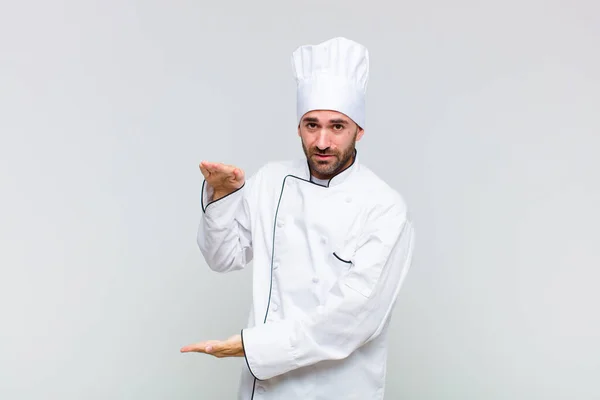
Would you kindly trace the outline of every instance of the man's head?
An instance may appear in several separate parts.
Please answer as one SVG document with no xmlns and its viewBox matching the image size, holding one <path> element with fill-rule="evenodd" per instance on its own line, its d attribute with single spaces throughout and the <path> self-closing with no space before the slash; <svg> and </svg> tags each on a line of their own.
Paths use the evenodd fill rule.
<svg viewBox="0 0 600 400">
<path fill-rule="evenodd" d="M 306 155 L 313 174 L 318 178 L 329 179 L 352 162 L 355 142 L 362 137 L 365 126 L 365 107 L 366 89 L 369 76 L 369 56 L 367 48 L 342 36 L 314 45 L 302 45 L 292 53 L 292 64 L 297 86 L 297 109 L 298 131 Z"/>
<path fill-rule="evenodd" d="M 346 115 L 336 111 L 326 110 L 314 110 L 307 113 L 302 117 L 298 127 L 298 133 L 302 142 L 302 146 L 312 173 L 317 179 L 330 179 L 353 162 L 356 141 L 360 141 L 365 131 Z"/>
</svg>

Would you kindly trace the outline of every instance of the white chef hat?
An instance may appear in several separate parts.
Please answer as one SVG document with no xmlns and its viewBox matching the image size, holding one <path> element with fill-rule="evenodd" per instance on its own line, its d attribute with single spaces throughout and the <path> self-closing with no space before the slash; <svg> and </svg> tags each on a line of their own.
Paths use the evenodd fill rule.
<svg viewBox="0 0 600 400">
<path fill-rule="evenodd" d="M 346 115 L 362 128 L 365 128 L 365 97 L 369 74 L 369 56 L 367 48 L 351 40 L 341 37 L 337 37 L 315 45 L 304 45 L 297 48 L 293 53 L 291 58 L 294 75 L 297 85 L 297 118 L 298 124 L 305 113 L 314 110 L 331 110 L 340 112 Z"/>
</svg>

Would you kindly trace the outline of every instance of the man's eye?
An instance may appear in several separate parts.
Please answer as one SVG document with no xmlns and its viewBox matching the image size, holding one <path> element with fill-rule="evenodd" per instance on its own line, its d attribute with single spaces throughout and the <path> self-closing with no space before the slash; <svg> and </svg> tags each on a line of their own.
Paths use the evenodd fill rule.
<svg viewBox="0 0 600 400">
<path fill-rule="evenodd" d="M 340 124 L 336 124 L 335 126 L 334 124 L 334 129 L 337 130 L 341 130 L 345 127 L 344 126 Z"/>
<path fill-rule="evenodd" d="M 306 126 L 310 129 L 315 128 L 316 126 L 316 124 L 312 123 L 308 123 Z"/>
</svg>

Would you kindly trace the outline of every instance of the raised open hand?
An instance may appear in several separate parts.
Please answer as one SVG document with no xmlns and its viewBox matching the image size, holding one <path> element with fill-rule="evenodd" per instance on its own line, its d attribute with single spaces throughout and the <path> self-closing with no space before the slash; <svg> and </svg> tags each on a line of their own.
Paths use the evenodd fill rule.
<svg viewBox="0 0 600 400">
<path fill-rule="evenodd" d="M 202 173 L 208 184 L 214 189 L 213 200 L 216 200 L 229 194 L 242 187 L 245 181 L 245 174 L 241 169 L 232 165 L 228 165 L 221 163 L 202 161 L 199 166 Z"/>
</svg>

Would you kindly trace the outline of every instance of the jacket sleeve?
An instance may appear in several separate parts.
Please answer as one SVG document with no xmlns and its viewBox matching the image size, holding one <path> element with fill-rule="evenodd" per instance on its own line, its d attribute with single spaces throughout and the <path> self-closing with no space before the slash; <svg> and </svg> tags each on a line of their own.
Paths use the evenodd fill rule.
<svg viewBox="0 0 600 400">
<path fill-rule="evenodd" d="M 326 301 L 320 309 L 299 319 L 287 319 L 243 329 L 241 333 L 246 360 L 250 370 L 257 379 L 263 380 L 325 360 L 334 360 L 346 358 L 355 350 L 380 334 L 388 319 L 411 263 L 414 235 L 413 226 L 402 207 L 392 207 L 372 222 L 362 234 L 358 246 L 351 261 L 353 265 L 345 275 L 339 279 L 329 293 Z"/>
<path fill-rule="evenodd" d="M 242 187 L 222 198 L 212 201 L 213 189 L 206 181 L 203 182 L 201 197 L 202 214 L 197 233 L 197 244 L 208 266 L 214 271 L 223 273 L 242 269 L 252 260 L 253 256 L 251 234 L 251 219 L 249 201 L 250 193 L 255 177 L 246 180 Z"/>
</svg>

